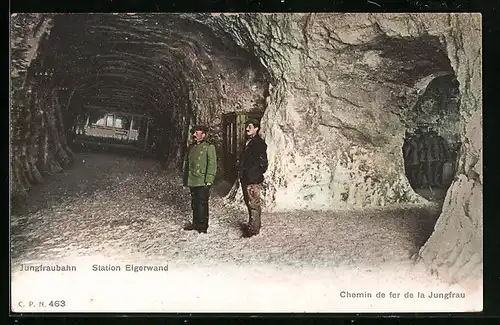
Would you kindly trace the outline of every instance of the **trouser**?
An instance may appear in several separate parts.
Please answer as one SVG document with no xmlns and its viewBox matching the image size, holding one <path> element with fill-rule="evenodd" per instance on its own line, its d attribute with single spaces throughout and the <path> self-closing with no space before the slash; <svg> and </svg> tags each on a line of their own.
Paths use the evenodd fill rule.
<svg viewBox="0 0 500 325">
<path fill-rule="evenodd" d="M 438 161 L 427 161 L 424 165 L 424 170 L 425 176 L 427 180 L 427 186 L 434 187 L 438 184 L 436 184 L 436 179 L 438 166 L 440 162 Z"/>
<path fill-rule="evenodd" d="M 422 186 L 421 177 L 421 165 L 419 164 L 417 165 L 411 165 L 407 166 L 407 173 L 410 184 L 414 189 L 419 188 Z"/>
<path fill-rule="evenodd" d="M 249 213 L 249 222 L 248 224 L 249 228 L 249 232 L 253 234 L 258 234 L 260 230 L 261 226 L 261 197 L 260 199 L 261 184 L 248 184 L 243 181 L 241 181 L 245 203 L 246 203 Z"/>
<path fill-rule="evenodd" d="M 208 230 L 209 214 L 209 200 L 210 186 L 202 186 L 198 187 L 190 187 L 191 197 L 191 205 L 193 213 L 193 225 L 197 230 L 204 231 Z"/>
<path fill-rule="evenodd" d="M 436 166 L 435 175 L 435 179 L 436 185 L 441 186 L 445 185 L 444 184 L 443 173 L 444 161 L 437 161 L 435 162 Z"/>
</svg>

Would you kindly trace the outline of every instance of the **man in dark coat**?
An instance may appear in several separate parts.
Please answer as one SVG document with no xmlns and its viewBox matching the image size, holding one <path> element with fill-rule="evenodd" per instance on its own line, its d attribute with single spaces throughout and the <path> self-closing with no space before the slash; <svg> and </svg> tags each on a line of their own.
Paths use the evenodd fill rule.
<svg viewBox="0 0 500 325">
<path fill-rule="evenodd" d="M 451 154 L 450 149 L 446 140 L 441 136 L 436 133 L 435 138 L 436 144 L 439 148 L 438 153 L 438 158 L 436 172 L 436 179 L 437 185 L 441 186 L 441 187 L 445 186 L 443 176 L 443 172 L 444 164 L 449 161 L 450 161 L 451 157 Z"/>
<path fill-rule="evenodd" d="M 431 178 L 428 174 L 429 170 L 428 166 L 429 160 L 429 141 L 428 132 L 423 133 L 420 129 L 419 146 L 419 154 L 418 154 L 420 165 L 419 181 L 422 187 L 429 186 L 429 181 L 430 183 Z M 425 176 L 425 181 L 423 180 Z"/>
<path fill-rule="evenodd" d="M 425 135 L 425 140 L 426 162 L 424 166 L 425 175 L 427 180 L 427 186 L 434 187 L 438 186 L 436 177 L 438 171 L 440 151 L 440 142 L 437 133 L 433 130 L 429 130 Z"/>
<path fill-rule="evenodd" d="M 261 189 L 261 185 L 265 179 L 263 175 L 267 170 L 268 166 L 267 153 L 267 146 L 264 140 L 259 136 L 260 124 L 258 120 L 254 119 L 250 119 L 245 122 L 247 140 L 241 155 L 239 168 L 240 176 L 240 180 L 244 196 L 245 202 L 249 211 L 249 221 L 245 231 L 244 236 L 249 237 L 259 234 L 261 226 L 261 199 L 260 195 Z"/>
<path fill-rule="evenodd" d="M 209 220 L 209 195 L 210 189 L 215 179 L 217 167 L 216 154 L 215 146 L 205 141 L 207 128 L 203 126 L 195 126 L 192 131 L 194 141 L 189 147 L 186 154 L 184 162 L 184 186 L 190 187 L 191 197 L 191 205 L 193 212 L 193 222 L 184 227 L 185 230 L 196 230 L 200 233 L 206 233 L 208 228 Z"/>
<path fill-rule="evenodd" d="M 409 181 L 411 186 L 416 189 L 421 187 L 422 183 L 421 184 L 422 165 L 420 159 L 422 136 L 421 130 L 417 129 L 414 134 L 408 135 L 404 142 L 403 149 L 405 166 Z"/>
</svg>

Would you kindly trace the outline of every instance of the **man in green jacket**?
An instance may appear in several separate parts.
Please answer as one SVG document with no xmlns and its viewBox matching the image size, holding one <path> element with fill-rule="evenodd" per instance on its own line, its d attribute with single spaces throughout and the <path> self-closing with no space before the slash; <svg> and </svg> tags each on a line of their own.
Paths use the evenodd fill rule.
<svg viewBox="0 0 500 325">
<path fill-rule="evenodd" d="M 206 233 L 208 228 L 209 218 L 209 208 L 208 206 L 210 189 L 215 179 L 217 167 L 215 146 L 205 141 L 207 134 L 207 128 L 203 126 L 195 126 L 192 130 L 193 142 L 188 148 L 184 162 L 184 186 L 190 187 L 191 197 L 191 205 L 193 212 L 193 222 L 184 227 L 185 230 L 196 230 L 200 233 Z"/>
</svg>

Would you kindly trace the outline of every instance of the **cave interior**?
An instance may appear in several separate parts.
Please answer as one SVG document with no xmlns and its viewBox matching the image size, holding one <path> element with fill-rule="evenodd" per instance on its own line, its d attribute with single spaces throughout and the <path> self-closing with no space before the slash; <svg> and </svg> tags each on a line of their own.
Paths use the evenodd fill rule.
<svg viewBox="0 0 500 325">
<path fill-rule="evenodd" d="M 181 15 L 74 14 L 70 15 L 54 15 L 52 31 L 42 37 L 36 59 L 31 65 L 28 73 L 35 92 L 48 93 L 55 89 L 63 113 L 67 139 L 74 150 L 95 150 L 110 144 L 123 144 L 130 148 L 136 147 L 152 155 L 165 164 L 172 164 L 180 167 L 186 143 L 190 140 L 189 131 L 194 124 L 206 124 L 220 154 L 223 149 L 223 114 L 236 112 L 240 114 L 248 113 L 261 117 L 265 109 L 270 77 L 255 56 L 238 46 L 222 32 L 216 35 L 213 30 L 193 20 L 184 19 Z M 223 177 L 224 161 L 219 157 L 219 177 Z"/>
<path fill-rule="evenodd" d="M 270 83 L 275 83 L 275 77 L 263 67 L 257 55 L 237 45 L 231 37 L 223 31 L 215 31 L 194 19 L 183 15 L 125 14 L 76 14 L 54 16 L 51 32 L 42 36 L 36 60 L 29 66 L 27 79 L 32 81 L 34 92 L 49 93 L 55 89 L 63 113 L 66 136 L 74 151 L 95 148 L 92 143 L 123 143 L 149 153 L 165 164 L 180 167 L 191 127 L 199 123 L 209 125 L 212 141 L 217 145 L 219 164 L 218 178 L 228 178 L 228 169 L 234 169 L 234 159 L 228 137 L 238 136 L 242 121 L 229 126 L 223 117 L 233 113 L 253 114 L 261 117 L 266 109 Z M 420 92 L 418 99 L 412 106 L 398 113 L 407 132 L 412 133 L 417 129 L 437 131 L 449 144 L 454 154 L 459 150 L 459 86 L 448 58 L 437 38 L 430 36 L 413 39 L 382 36 L 373 41 L 358 47 L 354 51 L 375 51 L 390 64 L 379 76 L 379 80 L 412 86 L 418 79 L 433 77 Z M 433 197 L 432 190 L 424 178 L 423 185 L 414 187 L 415 191 L 428 199 Z M 447 179 L 452 179 L 455 172 L 456 153 L 449 162 L 454 167 L 447 169 Z M 444 195 L 449 184 L 448 180 L 445 185 L 434 191 Z"/>
<path fill-rule="evenodd" d="M 304 55 L 308 47 L 298 48 L 273 38 L 259 46 L 256 36 L 246 32 L 244 24 L 253 21 L 245 14 L 247 20 L 217 23 L 200 14 L 60 14 L 18 17 L 11 28 L 22 41 L 12 49 L 12 65 L 17 71 L 11 79 L 11 132 L 12 202 L 26 193 L 34 185 L 44 181 L 44 177 L 63 170 L 74 156 L 72 152 L 117 147 L 154 156 L 164 168 L 180 168 L 193 125 L 205 124 L 218 152 L 218 181 L 228 175 L 227 152 L 238 152 L 228 136 L 241 142 L 240 127 L 244 116 L 261 116 L 267 142 L 276 149 L 271 160 L 274 164 L 263 192 L 281 203 L 277 210 L 316 207 L 346 193 L 344 204 L 349 207 L 383 206 L 387 203 L 406 203 L 415 198 L 400 194 L 399 189 L 411 194 L 402 174 L 413 180 L 415 175 L 403 170 L 407 162 L 404 152 L 405 133 L 433 130 L 447 142 L 451 155 L 445 162 L 447 181 L 433 187 L 418 165 L 419 185 L 411 184 L 416 193 L 432 201 L 448 199 L 432 216 L 421 255 L 438 270 L 449 266 L 456 271 L 465 264 L 465 270 L 482 270 L 482 177 L 479 173 L 482 161 L 480 110 L 481 96 L 475 97 L 480 77 L 472 72 L 480 62 L 481 51 L 474 47 L 478 57 L 463 42 L 474 43 L 465 37 L 476 30 L 465 31 L 463 37 L 434 36 L 423 32 L 416 36 L 387 35 L 375 21 L 370 31 L 350 38 L 351 43 L 343 43 L 340 35 L 349 29 L 316 33 L 307 46 L 317 47 Z M 264 20 L 273 32 L 273 24 L 286 26 L 295 18 L 271 18 L 267 20 L 256 17 L 255 27 Z M 329 171 L 323 174 L 320 164 L 292 161 L 289 157 L 321 158 Z M 51 27 L 39 37 L 35 35 L 48 19 Z M 363 164 L 373 158 L 381 162 L 376 168 Z M 332 133 L 341 140 L 321 141 L 318 134 L 324 139 Z M 442 40 L 460 49 L 453 55 Z M 450 18 L 449 23 L 456 27 L 460 18 Z M 356 157 L 349 150 L 355 147 L 361 153 Z M 288 47 L 289 53 L 278 53 L 279 49 Z M 323 86 L 314 89 L 313 79 Z M 327 181 L 315 182 L 326 174 Z M 323 25 L 335 25 L 334 18 Z M 380 35 L 366 40 L 373 32 Z M 178 195 L 178 188 L 167 195 Z M 453 68 L 449 56 L 455 55 Z M 300 152 L 294 156 L 287 148 Z M 358 224 L 348 228 L 349 235 Z M 312 150 L 305 148 L 313 140 Z M 313 175 L 311 166 L 320 171 Z M 311 107 L 320 102 L 323 107 Z"/>
<path fill-rule="evenodd" d="M 461 147 L 460 134 L 459 84 L 454 75 L 450 73 L 446 73 L 437 76 L 431 80 L 410 112 L 411 117 L 405 125 L 407 138 L 419 131 L 422 135 L 415 149 L 420 151 L 418 155 L 426 156 L 419 159 L 421 163 L 418 173 L 413 174 L 407 168 L 405 172 L 413 189 L 422 196 L 431 201 L 442 201 L 456 173 L 460 148 Z M 435 145 L 439 149 L 433 150 L 434 144 L 424 140 L 428 138 L 429 131 L 433 131 L 444 141 L 445 146 Z M 432 155 L 443 157 L 441 162 L 434 166 L 430 160 Z M 403 144 L 403 156 L 407 166 L 410 162 L 410 158 L 405 154 Z M 426 168 L 431 168 L 430 172 L 426 173 Z"/>
</svg>

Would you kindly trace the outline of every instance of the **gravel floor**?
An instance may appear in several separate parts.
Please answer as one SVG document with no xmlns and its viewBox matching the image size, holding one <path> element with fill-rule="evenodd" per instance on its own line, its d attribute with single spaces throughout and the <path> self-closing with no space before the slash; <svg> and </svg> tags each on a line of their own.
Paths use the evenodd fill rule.
<svg viewBox="0 0 500 325">
<path fill-rule="evenodd" d="M 467 299 L 409 299 L 402 297 L 407 292 L 464 292 L 463 288 L 446 284 L 428 273 L 424 266 L 411 260 L 412 256 L 430 235 L 440 208 L 433 204 L 425 207 L 407 206 L 359 211 L 272 213 L 263 213 L 263 227 L 259 236 L 242 239 L 240 225 L 248 216 L 225 204 L 214 190 L 210 201 L 211 215 L 209 233 L 201 234 L 181 230 L 184 223 L 191 219 L 189 191 L 181 186 L 181 179 L 177 172 L 164 170 L 153 159 L 109 152 L 105 153 L 79 152 L 72 168 L 47 179 L 45 183 L 33 188 L 24 206 L 11 214 L 11 292 L 14 311 L 25 312 L 63 310 L 48 304 L 54 299 L 64 299 L 66 312 L 159 312 L 363 312 L 472 311 L 482 309 L 482 293 L 467 294 Z M 72 265 L 79 272 L 25 272 L 22 267 L 29 265 Z M 126 272 L 126 263 L 136 265 L 168 265 L 168 272 Z M 112 272 L 96 272 L 95 265 L 104 266 L 119 265 L 124 271 Z M 381 299 L 374 296 L 378 292 L 399 292 L 399 299 Z M 345 293 L 371 293 L 373 298 L 345 298 Z"/>
<path fill-rule="evenodd" d="M 170 260 L 196 260 L 230 262 L 234 264 L 263 263 L 303 266 L 307 265 L 324 266 L 377 265 L 385 262 L 408 261 L 429 236 L 439 212 L 438 206 L 417 207 L 413 206 L 359 211 L 324 212 L 264 213 L 261 234 L 252 238 L 242 238 L 239 225 L 247 219 L 246 214 L 224 206 L 222 199 L 213 190 L 210 205 L 210 226 L 208 235 L 182 231 L 183 224 L 191 219 L 189 191 L 181 186 L 181 178 L 176 172 L 162 170 L 154 160 L 107 153 L 78 153 L 74 167 L 51 177 L 44 183 L 33 188 L 22 210 L 11 212 L 11 254 L 13 264 L 34 260 L 97 255 L 115 258 L 137 256 Z"/>
</svg>

